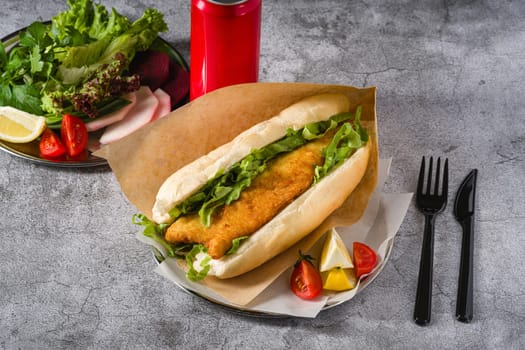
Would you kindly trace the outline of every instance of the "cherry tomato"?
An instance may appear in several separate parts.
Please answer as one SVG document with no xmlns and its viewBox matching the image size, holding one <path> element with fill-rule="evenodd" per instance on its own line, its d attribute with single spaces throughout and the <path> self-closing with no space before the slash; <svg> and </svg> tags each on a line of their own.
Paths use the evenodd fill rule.
<svg viewBox="0 0 525 350">
<path fill-rule="evenodd" d="M 39 147 L 40 153 L 43 158 L 48 158 L 55 159 L 60 157 L 66 154 L 66 149 L 58 136 L 51 129 L 47 128 L 42 135 L 39 143 Z"/>
<path fill-rule="evenodd" d="M 376 252 L 375 254 L 374 250 L 367 245 L 363 243 L 357 242 L 353 242 L 353 248 L 354 266 L 355 264 L 357 278 L 372 271 L 375 266 L 377 259 Z"/>
<path fill-rule="evenodd" d="M 320 295 L 322 288 L 322 280 L 319 272 L 310 261 L 311 257 L 300 254 L 300 256 L 294 267 L 291 277 L 290 286 L 294 294 L 303 299 L 312 299 Z"/>
<path fill-rule="evenodd" d="M 80 118 L 66 113 L 63 117 L 61 127 L 61 137 L 63 142 L 66 147 L 67 152 L 69 156 L 74 157 L 82 153 L 87 145 L 88 135 L 87 130 L 85 125 Z"/>
</svg>

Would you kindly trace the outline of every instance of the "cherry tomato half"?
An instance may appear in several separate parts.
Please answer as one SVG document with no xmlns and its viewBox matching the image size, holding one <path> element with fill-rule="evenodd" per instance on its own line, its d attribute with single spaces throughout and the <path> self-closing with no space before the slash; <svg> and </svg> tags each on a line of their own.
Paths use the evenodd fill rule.
<svg viewBox="0 0 525 350">
<path fill-rule="evenodd" d="M 290 287 L 294 294 L 303 299 L 312 299 L 320 295 L 322 288 L 322 281 L 320 273 L 313 265 L 309 259 L 311 257 L 300 254 L 300 257 L 294 266 L 290 281 Z"/>
<path fill-rule="evenodd" d="M 87 145 L 88 135 L 87 130 L 85 125 L 80 118 L 66 113 L 63 117 L 61 127 L 61 138 L 66 148 L 67 152 L 69 156 L 74 157 L 82 153 Z"/>
<path fill-rule="evenodd" d="M 367 245 L 363 243 L 357 242 L 353 242 L 353 248 L 354 266 L 355 264 L 357 278 L 358 278 L 365 274 L 370 273 L 376 264 L 377 258 L 375 251 Z"/>
<path fill-rule="evenodd" d="M 47 128 L 42 135 L 39 143 L 39 147 L 40 153 L 43 158 L 51 159 L 55 159 L 60 157 L 66 154 L 66 149 L 58 136 L 51 129 Z"/>
</svg>

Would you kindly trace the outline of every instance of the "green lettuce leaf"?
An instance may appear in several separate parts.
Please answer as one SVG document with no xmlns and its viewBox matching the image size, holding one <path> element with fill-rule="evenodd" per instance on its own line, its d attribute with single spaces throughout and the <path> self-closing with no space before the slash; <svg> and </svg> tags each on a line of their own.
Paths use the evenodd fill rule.
<svg viewBox="0 0 525 350">
<path fill-rule="evenodd" d="M 230 249 L 226 252 L 226 255 L 231 255 L 235 253 L 236 253 L 240 246 L 243 241 L 249 238 L 249 236 L 242 236 L 232 240 L 232 245 Z"/>
<path fill-rule="evenodd" d="M 360 124 L 361 106 L 358 106 L 353 126 L 349 123 L 344 123 L 336 133 L 327 147 L 323 151 L 324 163 L 320 166 L 316 166 L 314 172 L 314 183 L 318 182 L 334 169 L 339 166 L 355 152 L 359 148 L 363 146 L 368 137 L 364 128 L 362 128 Z"/>
<path fill-rule="evenodd" d="M 108 18 L 107 9 L 102 5 L 95 5 L 95 11 L 93 21 L 90 28 L 88 32 L 89 36 L 98 40 L 108 37 L 115 37 L 127 31 L 131 24 L 127 17 L 120 14 L 113 8 Z"/>
<path fill-rule="evenodd" d="M 77 33 L 84 36 L 86 38 L 92 24 L 94 16 L 94 7 L 91 0 L 67 0 L 67 2 L 69 9 L 58 14 L 52 18 L 53 28 L 54 26 L 53 33 L 56 39 L 63 42 L 69 34 L 70 35 L 73 30 Z"/>
<path fill-rule="evenodd" d="M 195 244 L 192 249 L 186 256 L 186 261 L 189 269 L 186 276 L 190 280 L 195 282 L 201 280 L 206 277 L 210 269 L 210 264 L 211 256 L 207 255 L 207 250 L 204 246 L 200 244 Z M 200 261 L 199 265 L 199 269 L 195 269 L 195 263 L 197 259 L 197 255 L 201 253 L 206 254 L 206 257 Z"/>
<path fill-rule="evenodd" d="M 55 51 L 55 56 L 61 63 L 58 69 L 61 78 L 65 84 L 73 84 L 85 76 L 86 76 L 103 63 L 98 61 L 100 57 L 106 49 L 112 37 L 108 37 L 82 45 L 63 48 L 57 48 Z M 75 68 L 77 72 L 72 76 L 78 76 L 74 79 L 72 79 L 69 70 L 75 71 Z M 82 74 L 78 74 L 79 70 Z"/>
<path fill-rule="evenodd" d="M 132 217 L 132 223 L 143 226 L 144 228 L 143 234 L 146 236 L 151 238 L 158 243 L 164 247 L 168 253 L 169 257 L 174 257 L 177 255 L 174 246 L 168 242 L 164 238 L 164 232 L 168 225 L 166 224 L 158 224 L 148 219 L 145 215 L 141 214 L 134 214 Z"/>
</svg>

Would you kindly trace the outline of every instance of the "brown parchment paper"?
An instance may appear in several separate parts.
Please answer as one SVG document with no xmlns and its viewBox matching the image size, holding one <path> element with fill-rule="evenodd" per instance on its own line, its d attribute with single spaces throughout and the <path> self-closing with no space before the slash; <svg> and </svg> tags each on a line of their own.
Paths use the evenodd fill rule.
<svg viewBox="0 0 525 350">
<path fill-rule="evenodd" d="M 363 125 L 368 129 L 372 146 L 371 158 L 364 178 L 345 203 L 330 216 L 311 234 L 291 248 L 254 270 L 238 277 L 222 280 L 210 276 L 201 282 L 232 303 L 238 305 L 246 305 L 275 280 L 278 276 L 296 261 L 298 249 L 306 253 L 329 228 L 340 226 L 348 226 L 358 221 L 367 206 L 368 200 L 377 182 L 378 165 L 377 128 L 375 103 L 376 91 L 375 87 L 359 88 L 348 86 L 301 83 L 251 83 L 232 86 L 213 91 L 189 103 L 130 135 L 97 151 L 95 155 L 107 159 L 126 197 L 140 212 L 149 217 L 159 188 L 166 178 L 179 168 L 221 145 L 230 141 L 242 131 L 260 122 L 276 115 L 284 108 L 308 96 L 323 93 L 342 93 L 349 97 L 351 112 L 360 104 L 363 108 L 361 120 Z"/>
</svg>

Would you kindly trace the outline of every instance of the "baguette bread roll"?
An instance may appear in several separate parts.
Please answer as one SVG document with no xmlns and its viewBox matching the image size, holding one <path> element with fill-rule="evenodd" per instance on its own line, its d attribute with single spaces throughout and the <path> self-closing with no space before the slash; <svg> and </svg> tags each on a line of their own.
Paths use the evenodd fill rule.
<svg viewBox="0 0 525 350">
<path fill-rule="evenodd" d="M 208 274 L 222 279 L 237 276 L 255 268 L 284 251 L 314 230 L 318 226 L 335 210 L 342 205 L 358 184 L 365 173 L 370 155 L 370 143 L 369 141 L 340 166 L 317 183 L 312 186 L 242 243 L 236 253 L 211 260 Z M 169 214 L 171 209 L 197 191 L 221 170 L 226 170 L 232 165 L 246 156 L 254 149 L 259 149 L 285 136 L 288 129 L 298 130 L 310 123 L 325 120 L 336 114 L 348 111 L 350 106 L 346 96 L 339 94 L 323 94 L 312 96 L 302 100 L 285 109 L 276 116 L 245 130 L 230 142 L 223 145 L 180 169 L 167 178 L 158 191 L 152 211 L 153 220 L 158 223 L 168 223 L 172 220 Z"/>
<path fill-rule="evenodd" d="M 166 179 L 159 189 L 152 211 L 152 219 L 158 223 L 165 223 L 170 221 L 169 211 L 176 205 L 199 189 L 209 180 L 215 176 L 219 170 L 228 168 L 233 164 L 249 154 L 252 150 L 263 147 L 283 137 L 286 133 L 287 129 L 292 128 L 298 130 L 308 123 L 324 120 L 335 114 L 348 111 L 349 107 L 349 102 L 346 96 L 338 94 L 323 94 L 309 97 L 298 102 L 283 110 L 276 116 L 245 130 L 230 142 L 221 146 L 183 167 Z"/>
</svg>

